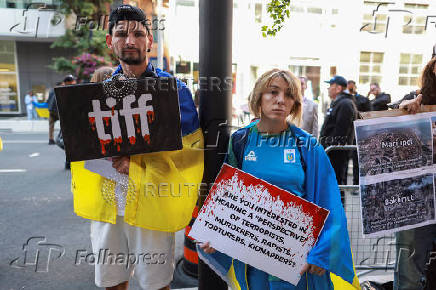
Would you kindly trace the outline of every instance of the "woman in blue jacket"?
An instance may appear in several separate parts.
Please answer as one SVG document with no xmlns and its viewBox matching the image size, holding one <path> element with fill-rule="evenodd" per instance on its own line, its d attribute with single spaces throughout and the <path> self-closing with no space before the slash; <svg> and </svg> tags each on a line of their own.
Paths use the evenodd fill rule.
<svg viewBox="0 0 436 290">
<path fill-rule="evenodd" d="M 199 255 L 214 270 L 235 289 L 271 290 L 282 289 L 344 289 L 333 286 L 330 273 L 336 274 L 344 280 L 358 288 L 358 281 L 355 277 L 345 215 L 340 199 L 340 195 L 334 172 L 326 154 L 315 138 L 303 130 L 297 127 L 292 123 L 299 123 L 302 113 L 302 99 L 299 80 L 290 72 L 277 69 L 273 69 L 263 74 L 257 81 L 249 97 L 250 110 L 258 119 L 246 127 L 237 131 L 232 135 L 228 151 L 227 163 L 263 180 L 293 193 L 331 211 L 316 244 L 307 256 L 307 263 L 300 272 L 301 278 L 298 284 L 294 285 L 241 262 L 215 250 L 207 243 L 200 246 Z M 283 140 L 281 136 L 292 136 L 293 142 L 275 142 L 274 137 Z M 289 153 L 289 149 L 296 153 L 292 163 L 286 159 L 285 151 Z"/>
</svg>

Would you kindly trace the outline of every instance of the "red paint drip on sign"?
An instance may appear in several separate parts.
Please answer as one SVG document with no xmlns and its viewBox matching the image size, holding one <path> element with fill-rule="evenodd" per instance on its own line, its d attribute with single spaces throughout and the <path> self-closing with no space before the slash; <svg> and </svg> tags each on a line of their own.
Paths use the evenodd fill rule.
<svg viewBox="0 0 436 290">
<path fill-rule="evenodd" d="M 151 123 L 154 121 L 155 117 L 154 111 L 147 111 L 148 122 Z"/>
<path fill-rule="evenodd" d="M 103 155 L 106 155 L 107 151 L 106 153 L 105 145 L 106 145 L 110 144 L 111 140 L 105 140 L 99 139 L 100 141 L 101 147 L 101 151 Z"/>
<path fill-rule="evenodd" d="M 139 114 L 133 114 L 133 116 L 135 120 L 135 124 L 138 125 L 139 119 Z"/>
<path fill-rule="evenodd" d="M 117 151 L 120 151 L 120 144 L 122 144 L 122 137 L 118 137 L 120 138 L 116 138 L 115 137 L 114 142 L 117 146 Z"/>
<path fill-rule="evenodd" d="M 133 135 L 132 137 L 129 137 L 129 140 L 130 144 L 134 145 L 136 143 L 136 139 Z"/>
<path fill-rule="evenodd" d="M 106 126 L 109 126 L 109 123 L 110 117 L 104 117 L 103 119 L 105 122 Z"/>
<path fill-rule="evenodd" d="M 92 130 L 95 131 L 95 117 L 89 117 L 89 122 L 91 125 Z"/>
<path fill-rule="evenodd" d="M 146 141 L 149 145 L 150 143 L 150 135 L 147 134 L 145 135 L 144 136 L 145 143 Z"/>
</svg>

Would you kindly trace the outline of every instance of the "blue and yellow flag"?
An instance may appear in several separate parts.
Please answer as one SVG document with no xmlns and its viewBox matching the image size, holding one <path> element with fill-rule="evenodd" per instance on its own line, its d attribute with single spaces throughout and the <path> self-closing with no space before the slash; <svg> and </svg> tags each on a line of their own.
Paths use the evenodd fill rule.
<svg viewBox="0 0 436 290">
<path fill-rule="evenodd" d="M 333 289 L 360 289 L 359 282 L 355 274 L 345 213 L 341 202 L 339 190 L 334 171 L 322 146 L 310 135 L 304 131 L 292 125 L 291 130 L 299 142 L 302 156 L 306 167 L 304 187 L 305 193 L 302 197 L 309 201 L 329 210 L 330 212 L 317 242 L 308 255 L 307 262 L 320 267 L 326 270 L 326 274 L 319 276 L 307 273 L 303 275 L 297 285 L 293 285 L 263 272 L 219 252 L 207 254 L 198 248 L 200 258 L 204 261 L 234 289 L 266 290 L 291 289 L 314 289 L 318 290 Z M 227 160 L 233 165 L 238 167 L 238 157 L 245 146 L 244 136 L 249 136 L 249 127 L 238 130 L 232 137 L 239 140 L 231 143 L 229 155 L 234 157 Z"/>
<path fill-rule="evenodd" d="M 180 230 L 187 226 L 191 219 L 198 195 L 197 187 L 202 181 L 204 163 L 203 154 L 203 137 L 199 124 L 197 112 L 190 92 L 184 83 L 177 81 L 179 98 L 183 149 L 175 151 L 149 153 L 130 156 L 129 178 L 132 182 L 134 190 L 130 191 L 130 183 L 127 199 L 131 198 L 131 202 L 126 203 L 124 218 L 125 222 L 131 225 L 153 230 L 172 232 Z M 103 192 L 102 186 L 109 182 L 103 177 L 84 168 L 84 162 L 72 162 L 71 166 L 72 174 L 72 189 L 74 196 L 74 209 L 77 215 L 89 219 L 111 223 L 116 223 L 117 209 L 116 204 L 108 202 Z M 155 68 L 150 63 L 147 69 L 154 73 L 158 77 L 172 77 L 167 73 Z M 121 65 L 115 73 L 121 73 Z"/>
</svg>

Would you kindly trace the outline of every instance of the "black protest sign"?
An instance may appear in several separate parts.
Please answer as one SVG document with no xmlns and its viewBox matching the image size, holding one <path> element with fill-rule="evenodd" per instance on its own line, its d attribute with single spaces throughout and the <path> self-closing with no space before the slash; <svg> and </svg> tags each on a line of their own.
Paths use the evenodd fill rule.
<svg viewBox="0 0 436 290">
<path fill-rule="evenodd" d="M 71 161 L 79 161 L 114 156 L 130 155 L 161 151 L 170 151 L 182 149 L 180 116 L 176 79 L 172 78 L 161 78 L 129 79 L 121 80 L 117 78 L 111 81 L 101 83 L 83 84 L 60 87 L 55 88 L 55 92 L 67 159 Z"/>
</svg>

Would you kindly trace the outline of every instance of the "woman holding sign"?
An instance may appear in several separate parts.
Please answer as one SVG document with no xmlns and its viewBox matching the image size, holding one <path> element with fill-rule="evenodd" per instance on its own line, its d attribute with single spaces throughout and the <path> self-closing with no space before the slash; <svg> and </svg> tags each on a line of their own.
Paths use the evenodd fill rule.
<svg viewBox="0 0 436 290">
<path fill-rule="evenodd" d="M 398 262 L 394 276 L 394 285 L 395 289 L 434 289 L 435 279 L 434 273 L 436 264 L 432 257 L 436 243 L 436 226 L 434 224 L 408 230 L 401 231 L 396 233 L 396 246 Z M 413 93 L 406 95 L 400 105 L 400 109 L 404 110 L 411 114 L 419 113 L 421 109 L 421 105 L 436 105 L 436 57 L 434 54 L 433 57 L 426 65 L 421 75 L 420 82 L 420 89 Z M 404 253 L 413 253 L 413 257 L 409 254 L 400 255 L 401 251 Z M 422 281 L 425 281 L 426 287 L 423 286 Z"/>
<path fill-rule="evenodd" d="M 420 89 L 405 96 L 399 106 L 399 108 L 407 111 L 412 114 L 418 113 L 420 109 L 421 105 L 436 105 L 436 57 L 432 57 L 434 58 L 428 62 L 421 75 L 420 82 Z"/>
<path fill-rule="evenodd" d="M 315 138 L 292 123 L 299 123 L 302 113 L 302 99 L 299 80 L 291 72 L 274 69 L 263 74 L 257 81 L 249 97 L 250 110 L 258 119 L 246 127 L 237 131 L 232 135 L 228 151 L 227 163 L 265 181 L 295 194 L 330 211 L 329 215 L 317 242 L 307 256 L 307 262 L 300 272 L 301 278 L 296 286 L 214 250 L 209 243 L 201 244 L 199 252 L 199 257 L 208 264 L 235 289 L 272 289 L 348 289 L 358 288 L 358 281 L 354 273 L 346 220 L 334 171 L 323 148 Z M 295 142 L 261 142 L 270 138 L 276 138 L 281 136 L 292 136 Z"/>
</svg>

